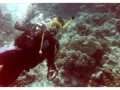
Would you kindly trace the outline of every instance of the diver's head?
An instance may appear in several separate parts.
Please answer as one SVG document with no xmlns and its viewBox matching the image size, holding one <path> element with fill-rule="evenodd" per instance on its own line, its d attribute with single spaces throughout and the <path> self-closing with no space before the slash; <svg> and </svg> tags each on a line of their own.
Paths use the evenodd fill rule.
<svg viewBox="0 0 120 90">
<path fill-rule="evenodd" d="M 50 28 L 56 30 L 57 32 L 63 27 L 64 23 L 63 19 L 62 18 L 58 16 L 59 17 L 54 17 L 50 22 Z"/>
</svg>

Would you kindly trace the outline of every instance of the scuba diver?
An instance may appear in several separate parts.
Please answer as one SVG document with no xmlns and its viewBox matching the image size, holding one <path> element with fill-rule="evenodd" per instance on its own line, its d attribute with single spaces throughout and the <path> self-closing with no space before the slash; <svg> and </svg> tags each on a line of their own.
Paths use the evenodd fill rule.
<svg viewBox="0 0 120 90">
<path fill-rule="evenodd" d="M 61 28 L 65 28 L 71 21 L 71 20 L 75 18 L 73 16 L 72 18 L 68 23 L 64 25 L 64 22 L 62 18 L 60 17 L 56 17 L 51 20 L 50 23 L 50 28 L 48 29 L 46 29 L 44 25 L 42 25 L 34 23 L 26 23 L 23 25 L 22 25 L 18 23 L 15 24 L 15 29 L 19 30 L 23 32 L 23 34 L 21 35 L 16 39 L 14 44 L 15 48 L 16 49 L 6 51 L 2 53 L 0 53 L 0 86 L 6 87 L 7 86 L 8 86 L 18 78 L 23 71 L 29 72 L 29 70 L 33 68 L 43 61 L 43 60 L 47 59 L 47 64 L 48 68 L 47 79 L 49 80 L 53 80 L 56 76 L 58 73 L 58 69 L 57 71 L 56 67 L 54 63 L 55 57 L 59 49 L 59 43 L 55 37 Z"/>
<path fill-rule="evenodd" d="M 21 25 L 17 23 L 15 25 L 15 29 L 25 32 L 15 40 L 15 43 L 16 49 L 7 51 L 3 53 L 0 54 L 0 68 L 1 66 L 0 75 L 0 85 L 5 86 L 7 86 L 17 78 L 23 70 L 30 71 L 28 70 L 34 67 L 39 63 L 43 61 L 45 59 L 47 59 L 48 65 L 48 75 L 47 74 L 48 79 L 52 79 L 51 78 L 56 76 L 57 72 L 56 68 L 55 67 L 54 63 L 55 53 L 56 55 L 55 49 L 59 49 L 59 44 L 57 40 L 53 37 L 57 32 L 60 28 L 56 22 L 61 24 L 62 25 L 63 25 L 63 21 L 62 18 L 58 17 L 56 17 L 50 22 L 51 28 L 52 26 L 51 30 L 43 30 L 46 28 L 42 28 L 40 25 L 29 23 L 24 24 L 26 25 Z M 48 77 L 50 76 L 49 74 L 51 73 L 55 75 L 51 75 L 51 77 Z M 57 21 L 54 21 L 55 20 Z"/>
</svg>

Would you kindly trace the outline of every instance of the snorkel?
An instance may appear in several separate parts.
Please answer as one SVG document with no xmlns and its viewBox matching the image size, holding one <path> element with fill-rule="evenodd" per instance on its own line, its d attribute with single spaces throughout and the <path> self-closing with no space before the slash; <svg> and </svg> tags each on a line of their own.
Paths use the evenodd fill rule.
<svg viewBox="0 0 120 90">
<path fill-rule="evenodd" d="M 72 18 L 64 25 L 62 25 L 64 26 L 60 25 L 61 26 L 60 29 L 63 30 L 64 30 L 71 24 L 75 17 L 73 15 Z M 55 37 L 57 38 L 57 37 L 59 33 L 60 32 L 58 32 Z M 59 22 L 59 24 L 60 24 L 60 23 Z"/>
<path fill-rule="evenodd" d="M 71 24 L 75 17 L 73 15 L 72 18 L 61 28 L 64 29 L 65 29 Z"/>
</svg>

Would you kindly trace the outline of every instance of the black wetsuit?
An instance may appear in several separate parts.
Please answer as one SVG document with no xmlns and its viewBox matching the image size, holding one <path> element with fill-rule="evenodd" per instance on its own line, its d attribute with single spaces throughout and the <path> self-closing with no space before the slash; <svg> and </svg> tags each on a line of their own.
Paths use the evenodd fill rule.
<svg viewBox="0 0 120 90">
<path fill-rule="evenodd" d="M 26 24 L 24 27 L 16 24 L 15 27 L 17 30 L 24 31 L 24 33 L 15 40 L 15 46 L 16 46 L 20 49 L 10 50 L 0 54 L 0 64 L 2 64 L 4 65 L 2 70 L 0 72 L 0 85 L 3 86 L 7 86 L 18 78 L 20 74 L 23 70 L 25 70 L 29 71 L 29 70 L 37 65 L 45 59 L 47 59 L 48 65 L 48 70 L 51 69 L 55 69 L 56 71 L 56 68 L 54 64 L 55 54 L 55 48 L 59 49 L 59 44 L 57 40 L 53 37 L 56 33 L 54 30 L 46 31 L 45 30 L 45 34 L 43 42 L 42 50 L 42 54 L 39 54 L 39 53 L 43 31 L 38 25 L 29 23 L 30 24 Z"/>
</svg>

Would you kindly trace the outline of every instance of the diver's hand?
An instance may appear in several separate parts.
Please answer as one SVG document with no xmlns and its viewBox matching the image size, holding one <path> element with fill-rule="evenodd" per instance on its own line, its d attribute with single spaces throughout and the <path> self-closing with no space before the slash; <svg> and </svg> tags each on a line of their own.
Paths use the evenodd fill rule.
<svg viewBox="0 0 120 90">
<path fill-rule="evenodd" d="M 57 76 L 58 72 L 57 70 L 49 70 L 47 76 L 47 77 L 48 80 L 52 80 Z"/>
</svg>

